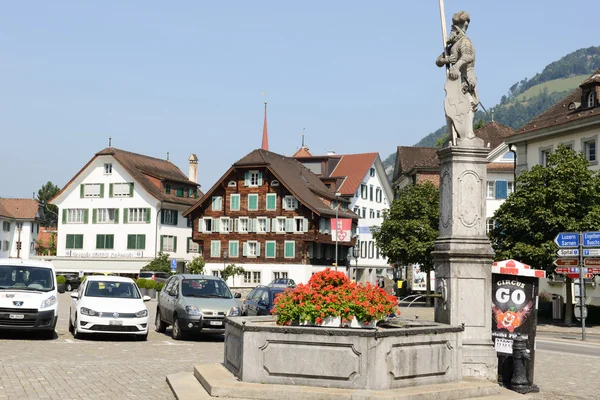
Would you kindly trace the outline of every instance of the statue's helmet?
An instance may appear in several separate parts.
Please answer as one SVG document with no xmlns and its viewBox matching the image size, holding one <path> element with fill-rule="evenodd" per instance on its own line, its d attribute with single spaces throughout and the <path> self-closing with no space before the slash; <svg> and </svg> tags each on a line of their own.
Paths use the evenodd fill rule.
<svg viewBox="0 0 600 400">
<path fill-rule="evenodd" d="M 466 24 L 467 26 L 470 22 L 470 17 L 468 13 L 464 11 L 460 11 L 460 12 L 455 13 L 452 18 L 452 23 L 453 25 L 462 26 Z"/>
</svg>

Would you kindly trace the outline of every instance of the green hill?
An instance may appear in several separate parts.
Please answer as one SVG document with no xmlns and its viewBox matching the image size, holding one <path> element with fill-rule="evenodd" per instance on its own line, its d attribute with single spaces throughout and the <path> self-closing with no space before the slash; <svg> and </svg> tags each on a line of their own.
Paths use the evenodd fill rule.
<svg viewBox="0 0 600 400">
<path fill-rule="evenodd" d="M 577 50 L 547 65 L 542 71 L 530 79 L 525 78 L 512 85 L 508 90 L 507 95 L 502 96 L 499 103 L 488 110 L 494 110 L 494 120 L 515 129 L 519 128 L 563 98 L 580 84 L 586 78 L 600 67 L 600 46 Z M 444 136 L 447 127 L 443 126 L 422 138 L 415 146 L 434 147 L 438 139 Z M 382 162 L 391 180 L 395 163 L 395 151 Z M 475 122 L 482 120 L 487 123 L 490 118 L 485 112 L 478 111 L 475 116 Z"/>
</svg>

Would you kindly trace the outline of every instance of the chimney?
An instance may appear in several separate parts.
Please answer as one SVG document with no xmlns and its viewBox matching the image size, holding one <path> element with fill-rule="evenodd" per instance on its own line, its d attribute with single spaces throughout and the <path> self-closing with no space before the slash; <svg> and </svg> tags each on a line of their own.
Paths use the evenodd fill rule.
<svg viewBox="0 0 600 400">
<path fill-rule="evenodd" d="M 193 182 L 197 184 L 198 161 L 198 157 L 194 154 L 191 154 L 188 160 L 189 160 L 189 168 L 188 179 Z"/>
</svg>

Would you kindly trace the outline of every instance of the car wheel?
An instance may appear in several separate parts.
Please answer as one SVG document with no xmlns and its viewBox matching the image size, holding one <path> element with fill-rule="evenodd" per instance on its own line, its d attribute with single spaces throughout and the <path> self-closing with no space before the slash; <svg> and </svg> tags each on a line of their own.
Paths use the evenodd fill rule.
<svg viewBox="0 0 600 400">
<path fill-rule="evenodd" d="M 75 317 L 75 320 L 73 324 L 73 337 L 76 339 L 82 339 L 82 333 L 79 331 L 78 326 L 77 317 Z"/>
<path fill-rule="evenodd" d="M 157 309 L 156 313 L 155 326 L 155 331 L 159 333 L 164 333 L 166 329 L 166 325 L 162 319 L 161 316 L 160 309 Z"/>
<path fill-rule="evenodd" d="M 148 333 L 144 334 L 146 335 L 136 335 L 136 340 L 139 341 L 147 341 L 148 337 Z"/>
<path fill-rule="evenodd" d="M 71 284 L 69 282 L 66 287 L 66 291 L 67 291 L 71 292 L 72 290 L 73 289 Z"/>
<path fill-rule="evenodd" d="M 180 324 L 177 316 L 174 316 L 174 319 L 172 329 L 172 338 L 175 340 L 182 340 L 184 335 L 182 331 L 181 330 Z"/>
</svg>

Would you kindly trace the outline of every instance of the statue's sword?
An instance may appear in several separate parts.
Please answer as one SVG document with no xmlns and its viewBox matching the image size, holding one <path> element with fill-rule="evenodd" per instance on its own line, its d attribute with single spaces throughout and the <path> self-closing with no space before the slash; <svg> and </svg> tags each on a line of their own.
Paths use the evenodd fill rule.
<svg viewBox="0 0 600 400">
<path fill-rule="evenodd" d="M 442 32 L 443 46 L 443 50 L 446 55 L 448 55 L 447 52 L 447 30 L 445 16 L 444 4 L 444 0 L 439 0 L 440 15 Z M 450 67 L 447 63 L 446 66 L 446 71 L 447 73 Z"/>
</svg>

